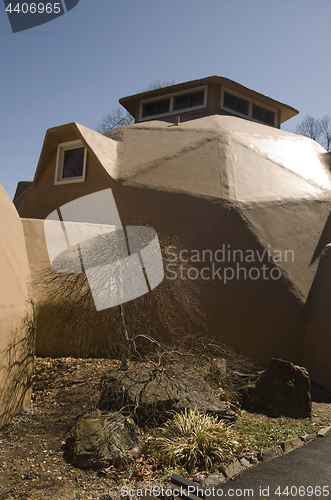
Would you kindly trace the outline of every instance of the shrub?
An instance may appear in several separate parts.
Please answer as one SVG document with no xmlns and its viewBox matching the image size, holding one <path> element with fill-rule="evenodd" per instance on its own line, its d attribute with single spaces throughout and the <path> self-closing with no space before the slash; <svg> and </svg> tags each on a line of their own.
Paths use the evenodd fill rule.
<svg viewBox="0 0 331 500">
<path fill-rule="evenodd" d="M 153 443 L 153 447 L 159 461 L 168 466 L 181 467 L 190 472 L 196 467 L 203 465 L 206 470 L 211 468 L 215 463 L 227 463 L 239 453 L 243 448 L 244 442 L 240 435 L 227 424 L 210 415 L 201 414 L 196 410 L 185 409 L 183 412 L 175 413 L 173 418 L 169 420 L 159 429 L 160 435 L 156 437 Z"/>
</svg>

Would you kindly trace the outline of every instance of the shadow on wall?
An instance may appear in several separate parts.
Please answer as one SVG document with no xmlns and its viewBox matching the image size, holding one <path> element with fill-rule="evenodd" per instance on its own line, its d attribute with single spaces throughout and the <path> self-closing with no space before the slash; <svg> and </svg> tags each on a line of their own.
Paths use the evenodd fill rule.
<svg viewBox="0 0 331 500">
<path fill-rule="evenodd" d="M 320 236 L 319 240 L 317 244 L 312 258 L 310 264 L 311 265 L 318 259 L 320 258 L 327 245 L 331 242 L 331 212 L 330 212 L 326 222 Z M 331 169 L 331 155 L 330 157 L 330 171 Z"/>
<path fill-rule="evenodd" d="M 1 403 L 0 414 L 0 428 L 7 423 L 29 403 L 31 395 L 31 382 L 33 367 L 33 363 L 35 339 L 35 323 L 36 315 L 34 306 L 31 302 L 32 307 L 32 311 L 22 320 L 20 328 L 16 329 L 12 334 L 7 346 L 0 354 L 1 363 L 0 370 L 0 377 L 2 384 L 0 398 Z"/>
<path fill-rule="evenodd" d="M 331 152 L 326 152 L 328 153 L 322 153 L 320 156 L 320 158 L 322 162 L 331 172 Z"/>
<path fill-rule="evenodd" d="M 97 310 L 90 284 L 85 272 L 76 272 L 68 273 L 56 271 L 48 266 L 35 273 L 32 283 L 38 300 L 38 311 L 36 353 L 43 356 L 81 356 L 86 357 L 103 356 L 122 357 L 128 355 L 130 350 L 134 351 L 137 344 L 146 341 L 152 343 L 156 340 L 168 342 L 181 337 L 195 327 L 199 330 L 203 328 L 203 315 L 200 304 L 200 292 L 195 280 L 181 280 L 179 268 L 184 266 L 178 258 L 176 262 L 177 278 L 171 280 L 165 279 L 152 289 L 148 288 L 131 300 L 123 300 L 122 290 L 119 285 L 126 281 L 135 292 L 145 275 L 131 272 L 127 265 L 128 259 L 123 259 L 124 263 L 117 275 L 111 267 L 108 275 L 104 270 L 113 263 L 124 247 L 125 240 L 110 233 L 103 236 L 98 240 L 99 244 L 91 247 L 89 256 L 87 249 L 84 255 L 90 257 L 84 261 L 90 263 L 89 274 L 94 278 L 101 297 L 116 297 L 118 304 Z M 160 259 L 165 261 L 168 247 L 173 243 L 177 249 L 178 241 L 159 232 L 158 239 L 160 246 Z M 72 252 L 65 252 L 59 263 L 67 269 L 71 262 Z M 117 280 L 114 287 L 111 280 L 115 275 Z M 136 270 L 138 264 L 134 263 L 133 269 Z M 137 228 L 145 228 L 137 224 Z"/>
</svg>

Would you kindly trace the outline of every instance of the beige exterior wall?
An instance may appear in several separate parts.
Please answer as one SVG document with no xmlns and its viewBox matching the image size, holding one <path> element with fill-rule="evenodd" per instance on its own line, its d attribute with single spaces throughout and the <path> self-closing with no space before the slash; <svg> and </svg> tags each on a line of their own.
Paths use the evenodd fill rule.
<svg viewBox="0 0 331 500">
<path fill-rule="evenodd" d="M 265 366 L 269 364 L 271 357 L 278 357 L 300 363 L 301 359 L 302 325 L 301 326 L 302 303 L 288 288 L 286 280 L 282 279 L 278 281 L 253 280 L 232 281 L 225 284 L 216 279 L 201 283 L 203 310 L 206 316 L 205 321 L 210 335 L 220 341 L 229 344 L 255 359 L 260 365 Z M 85 312 L 77 310 L 70 318 L 65 314 L 61 318 L 61 296 L 50 305 L 48 299 L 48 292 L 42 283 L 49 264 L 44 234 L 44 221 L 35 219 L 22 219 L 31 272 L 34 284 L 34 294 L 38 304 L 36 354 L 46 356 L 70 356 L 109 355 L 115 336 L 105 327 L 108 311 L 96 312 L 85 320 L 83 325 L 76 320 Z M 117 194 L 120 200 L 119 206 L 123 221 L 134 222 L 136 212 L 149 219 L 154 211 L 153 225 L 156 229 L 177 234 L 183 233 L 179 226 L 180 222 L 189 225 L 192 216 L 196 218 L 195 232 L 185 231 L 181 240 L 185 248 L 202 251 L 207 248 L 214 253 L 219 247 L 214 238 L 201 240 L 201 236 L 214 208 L 206 202 L 185 198 L 177 199 L 174 195 L 146 190 L 123 187 Z M 261 250 L 260 246 L 248 231 L 238 225 L 238 215 L 225 210 L 221 214 L 222 223 L 214 229 L 225 243 L 233 248 Z M 174 215 L 180 209 L 182 213 L 182 220 L 178 221 Z M 249 271 L 252 266 L 244 262 L 241 267 Z M 209 263 L 195 266 L 201 268 Z M 198 216 L 205 212 L 205 217 Z"/>
<path fill-rule="evenodd" d="M 308 370 L 313 381 L 331 391 L 331 372 L 330 363 L 331 341 L 331 309 L 330 305 L 331 289 L 331 245 L 327 245 L 321 257 L 317 272 L 305 307 L 305 329 L 303 351 L 303 361 L 304 365 Z"/>
<path fill-rule="evenodd" d="M 220 110 L 220 86 L 213 84 L 215 85 L 209 85 L 208 88 L 207 104 L 207 108 L 209 111 L 214 110 Z"/>
<path fill-rule="evenodd" d="M 68 303 L 63 304 L 63 296 L 54 294 L 52 287 L 47 286 L 51 270 L 47 250 L 44 229 L 44 220 L 32 219 L 22 219 L 31 275 L 33 295 L 38 305 L 36 326 L 37 330 L 35 351 L 37 355 L 54 357 L 63 356 L 108 356 L 114 339 L 107 328 L 107 312 L 94 313 L 86 315 L 86 311 L 78 306 L 72 309 Z M 81 320 L 84 315 L 84 321 Z"/>
<path fill-rule="evenodd" d="M 102 165 L 109 157 L 108 153 L 98 160 L 92 153 L 100 138 L 91 136 L 86 179 L 84 183 L 54 186 L 55 162 L 54 151 L 35 184 L 17 206 L 22 217 L 42 219 L 58 207 L 80 196 L 111 187 L 122 222 L 126 225 L 134 224 L 137 219 L 149 221 L 156 230 L 178 237 L 183 248 L 201 251 L 208 249 L 214 254 L 223 244 L 234 249 L 249 250 L 260 253 L 275 249 L 282 252 L 293 250 L 295 258 L 276 264 L 281 271 L 281 279 L 235 279 L 225 283 L 218 277 L 201 282 L 202 303 L 205 310 L 209 335 L 229 344 L 255 359 L 262 366 L 268 365 L 272 357 L 279 357 L 303 365 L 306 349 L 303 345 L 305 322 L 304 305 L 314 279 L 319 257 L 331 234 L 326 229 L 331 206 L 331 180 L 329 172 L 322 164 L 323 149 L 309 139 L 234 117 L 212 116 L 172 127 L 162 122 L 151 122 L 124 127 L 109 134 L 113 143 L 117 142 L 117 163 L 114 169 L 109 164 L 107 172 Z M 99 313 L 88 320 L 80 331 L 75 330 L 75 315 L 66 323 L 59 336 L 59 327 L 52 318 L 62 324 L 59 315 L 44 304 L 37 326 L 37 353 L 45 355 L 67 355 L 106 354 L 114 334 L 105 327 L 106 315 Z M 31 271 L 34 275 L 48 265 L 42 220 L 23 220 Z M 248 272 L 256 263 L 243 262 L 239 265 Z M 271 265 L 266 254 L 258 265 Z M 36 296 L 42 299 L 42 292 L 36 289 Z M 321 338 L 327 338 L 326 329 L 321 332 Z M 196 263 L 196 268 L 202 268 L 205 263 Z M 322 374 L 327 377 L 326 365 Z"/>
<path fill-rule="evenodd" d="M 28 283 L 29 279 L 29 268 L 23 232 L 22 223 L 12 202 L 0 185 L 0 261 L 1 275 L 0 300 L 0 427 L 8 422 L 23 408 L 29 403 L 31 390 L 30 385 L 33 361 L 33 326 L 27 317 L 32 315 L 29 299 Z"/>
<path fill-rule="evenodd" d="M 111 180 L 109 176 L 92 155 L 88 155 L 86 171 L 86 178 L 85 182 L 79 183 L 55 185 L 54 181 L 56 165 L 56 154 L 55 154 L 42 174 L 36 185 L 22 199 L 17 206 L 18 213 L 23 217 L 28 218 L 45 218 L 56 208 L 77 198 L 106 188 L 111 186 Z M 76 140 L 78 136 L 69 139 Z"/>
</svg>

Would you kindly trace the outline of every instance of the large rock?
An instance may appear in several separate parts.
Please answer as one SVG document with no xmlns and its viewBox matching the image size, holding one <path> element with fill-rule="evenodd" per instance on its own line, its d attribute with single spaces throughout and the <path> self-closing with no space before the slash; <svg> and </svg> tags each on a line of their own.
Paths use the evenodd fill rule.
<svg viewBox="0 0 331 500">
<path fill-rule="evenodd" d="M 161 423 L 169 418 L 169 410 L 182 410 L 186 408 L 197 408 L 200 412 L 216 414 L 220 417 L 228 415 L 226 405 L 218 400 L 210 387 L 196 370 L 184 368 L 177 365 L 166 370 L 155 367 L 136 366 L 126 371 L 111 372 L 101 379 L 101 392 L 99 404 L 100 409 L 113 411 L 121 409 L 129 413 L 135 414 L 139 421 L 146 423 Z"/>
<path fill-rule="evenodd" d="M 71 461 L 76 465 L 83 468 L 95 468 L 106 467 L 112 464 L 118 463 L 124 460 L 128 453 L 134 456 L 138 456 L 141 450 L 142 446 L 140 431 L 134 422 L 129 418 L 124 416 L 119 413 L 111 414 L 103 414 L 100 412 L 92 412 L 82 417 L 76 424 L 72 432 L 72 436 L 69 441 L 71 450 L 70 448 Z"/>
<path fill-rule="evenodd" d="M 241 402 L 242 406 L 248 410 L 265 414 L 272 417 L 285 416 L 295 418 L 305 418 L 311 416 L 311 403 L 309 375 L 306 369 L 295 365 L 290 362 L 273 358 L 268 369 L 250 377 L 240 390 Z"/>
</svg>

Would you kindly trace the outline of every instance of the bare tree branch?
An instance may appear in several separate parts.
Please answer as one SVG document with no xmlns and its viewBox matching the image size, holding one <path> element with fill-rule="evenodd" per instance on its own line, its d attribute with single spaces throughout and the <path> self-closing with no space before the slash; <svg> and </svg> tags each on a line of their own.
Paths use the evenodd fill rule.
<svg viewBox="0 0 331 500">
<path fill-rule="evenodd" d="M 158 89 L 160 88 L 164 88 L 175 84 L 175 80 L 163 80 L 157 79 L 149 84 L 147 87 L 140 91 L 141 92 L 145 92 Z"/>
<path fill-rule="evenodd" d="M 300 134 L 310 138 L 316 141 L 320 137 L 321 133 L 321 127 L 320 120 L 316 119 L 312 116 L 311 115 L 307 115 L 303 121 L 296 127 L 295 132 L 298 134 Z"/>
<path fill-rule="evenodd" d="M 330 116 L 326 115 L 321 119 L 317 119 L 310 115 L 307 115 L 303 121 L 295 128 L 294 132 L 298 134 L 303 135 L 312 139 L 316 141 L 324 147 L 327 151 L 331 151 L 331 121 Z"/>
<path fill-rule="evenodd" d="M 45 332 L 50 327 L 55 333 L 53 341 L 56 345 L 66 338 L 77 339 L 77 355 L 83 356 L 93 354 L 94 337 L 97 330 L 103 332 L 108 341 L 108 355 L 121 358 L 123 368 L 127 367 L 127 363 L 131 356 L 143 358 L 151 349 L 157 350 L 159 344 L 157 340 L 178 340 L 194 330 L 194 324 L 203 328 L 199 289 L 196 280 L 182 279 L 181 270 L 191 264 L 179 258 L 181 248 L 176 239 L 157 233 L 164 265 L 167 265 L 168 249 L 171 245 L 172 253 L 178 252 L 178 258 L 171 264 L 177 279 L 165 277 L 162 282 L 148 293 L 128 302 L 100 311 L 96 310 L 85 272 L 59 272 L 49 268 L 39 273 L 35 278 L 36 286 L 44 288 L 45 303 L 39 305 L 37 328 L 39 324 Z M 116 258 L 121 249 L 104 234 L 97 248 L 91 246 L 91 256 L 85 254 L 85 261 L 100 274 L 100 281 L 105 280 L 101 264 L 104 265 Z M 88 339 L 89 345 L 80 345 L 80 338 Z M 87 328 L 91 328 L 90 336 L 85 334 Z"/>
<path fill-rule="evenodd" d="M 134 117 L 128 112 L 122 108 L 118 107 L 110 113 L 104 116 L 101 121 L 95 129 L 100 133 L 105 134 L 110 131 L 119 127 L 133 123 L 134 123 Z M 155 90 L 159 88 L 162 88 L 170 86 L 174 84 L 174 80 L 162 80 L 158 79 L 149 84 L 146 88 L 139 92 L 146 92 L 151 90 Z"/>
<path fill-rule="evenodd" d="M 103 117 L 102 121 L 99 124 L 96 129 L 100 133 L 105 134 L 110 131 L 116 128 L 133 123 L 134 123 L 134 117 L 128 112 L 121 108 L 118 107 L 110 113 Z"/>
<path fill-rule="evenodd" d="M 322 132 L 321 133 L 323 142 L 322 143 L 323 147 L 328 151 L 331 151 L 331 121 L 330 116 L 326 115 L 321 119 L 321 128 Z"/>
</svg>

